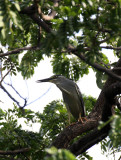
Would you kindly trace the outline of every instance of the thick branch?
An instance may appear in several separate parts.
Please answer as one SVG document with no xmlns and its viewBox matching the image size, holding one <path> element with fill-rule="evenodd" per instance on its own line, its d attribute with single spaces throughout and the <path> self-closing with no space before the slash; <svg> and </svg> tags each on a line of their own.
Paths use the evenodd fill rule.
<svg viewBox="0 0 121 160">
<path fill-rule="evenodd" d="M 64 131 L 60 133 L 60 134 L 51 145 L 52 146 L 54 146 L 58 148 L 67 148 L 71 140 L 78 136 L 79 135 L 80 135 L 85 132 L 89 131 L 97 127 L 98 125 L 98 120 L 93 119 L 89 119 L 89 120 L 83 123 L 84 124 L 78 123 L 77 123 L 68 127 L 64 129 Z"/>
<path fill-rule="evenodd" d="M 14 50 L 10 51 L 9 51 L 5 53 L 0 54 L 0 57 L 3 57 L 8 56 L 13 54 L 17 54 L 21 52 L 21 51 L 30 50 L 39 50 L 40 48 L 36 46 L 32 46 L 34 47 L 28 47 L 18 48 Z"/>
<path fill-rule="evenodd" d="M 29 16 L 34 22 L 43 28 L 46 32 L 50 33 L 51 32 L 51 28 L 48 26 L 49 25 L 45 23 L 44 20 L 41 19 L 37 13 L 38 12 L 38 8 L 36 8 L 36 5 L 32 5 L 32 6 L 27 7 L 21 10 L 20 13 L 21 14 L 25 14 Z"/>
<path fill-rule="evenodd" d="M 27 152 L 32 148 L 24 148 L 20 149 L 12 151 L 4 151 L 0 150 L 0 155 L 14 155 L 26 152 Z"/>
<path fill-rule="evenodd" d="M 37 14 L 31 14 L 33 15 L 29 15 L 33 21 L 43 28 L 46 32 L 50 33 L 52 31 L 50 27 L 42 20 L 41 20 Z"/>
<path fill-rule="evenodd" d="M 102 140 L 107 137 L 109 131 L 109 127 L 107 126 L 101 130 L 96 129 L 90 133 L 85 136 L 81 138 L 76 142 L 71 145 L 68 149 L 75 155 L 77 156 L 84 152 L 91 147 Z"/>
</svg>

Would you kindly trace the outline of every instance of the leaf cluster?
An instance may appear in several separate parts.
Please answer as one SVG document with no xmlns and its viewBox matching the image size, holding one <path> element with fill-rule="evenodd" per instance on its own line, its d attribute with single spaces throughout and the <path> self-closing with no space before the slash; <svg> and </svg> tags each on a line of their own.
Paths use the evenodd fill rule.
<svg viewBox="0 0 121 160">
<path fill-rule="evenodd" d="M 62 157 L 66 159 L 70 158 L 75 160 L 74 156 L 67 151 L 65 150 L 50 149 L 46 150 L 44 149 L 48 148 L 51 143 L 55 138 L 68 124 L 68 118 L 66 108 L 64 107 L 62 102 L 57 101 L 53 101 L 45 107 L 43 113 L 35 112 L 32 111 L 28 109 L 22 109 L 18 108 L 15 104 L 13 109 L 8 109 L 8 111 L 4 111 L 0 108 L 0 128 L 1 126 L 0 133 L 0 150 L 8 151 L 9 150 L 14 150 L 24 148 L 30 148 L 30 151 L 27 152 L 23 154 L 21 153 L 20 155 L 16 155 L 16 158 L 22 158 L 26 159 L 26 157 L 28 157 L 34 159 L 42 159 L 45 157 L 46 160 L 46 153 L 50 153 L 51 157 L 50 159 L 59 158 L 61 159 Z M 40 123 L 41 125 L 39 132 L 39 133 L 33 131 L 25 130 L 22 129 L 22 126 L 25 125 L 29 126 L 29 128 L 33 128 L 31 127 L 36 123 Z M 86 104 L 90 106 L 89 108 L 91 108 L 93 104 L 94 105 L 95 101 L 96 100 L 93 100 L 94 102 L 89 104 L 89 99 L 93 99 L 93 97 L 85 97 L 84 100 Z M 82 156 L 84 157 L 89 156 L 86 154 Z M 21 122 L 22 120 L 23 124 Z"/>
</svg>

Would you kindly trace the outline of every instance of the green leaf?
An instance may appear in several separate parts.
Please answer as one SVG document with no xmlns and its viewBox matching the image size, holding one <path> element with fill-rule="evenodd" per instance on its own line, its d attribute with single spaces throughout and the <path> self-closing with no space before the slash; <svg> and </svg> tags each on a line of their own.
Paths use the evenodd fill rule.
<svg viewBox="0 0 121 160">
<path fill-rule="evenodd" d="M 17 10 L 20 11 L 20 7 L 18 2 L 15 2 L 14 4 Z"/>
</svg>

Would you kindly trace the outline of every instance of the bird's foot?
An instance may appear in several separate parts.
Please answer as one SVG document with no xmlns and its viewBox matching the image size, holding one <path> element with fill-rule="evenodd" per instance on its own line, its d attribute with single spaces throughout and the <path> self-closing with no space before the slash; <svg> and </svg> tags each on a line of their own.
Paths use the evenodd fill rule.
<svg viewBox="0 0 121 160">
<path fill-rule="evenodd" d="M 84 123 L 84 121 L 87 121 L 87 118 L 85 117 L 79 117 L 78 122 Z"/>
</svg>

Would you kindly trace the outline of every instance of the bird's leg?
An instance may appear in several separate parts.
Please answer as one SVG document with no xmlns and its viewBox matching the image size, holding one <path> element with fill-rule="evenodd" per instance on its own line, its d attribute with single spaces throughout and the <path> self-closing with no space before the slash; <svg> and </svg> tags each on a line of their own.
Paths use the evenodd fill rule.
<svg viewBox="0 0 121 160">
<path fill-rule="evenodd" d="M 83 123 L 83 121 L 87 121 L 86 117 L 81 117 L 81 113 L 79 113 L 78 123 L 79 122 Z"/>
<path fill-rule="evenodd" d="M 82 116 L 81 118 L 81 113 L 79 113 L 79 115 L 78 122 L 79 122 L 83 123 Z"/>
</svg>

